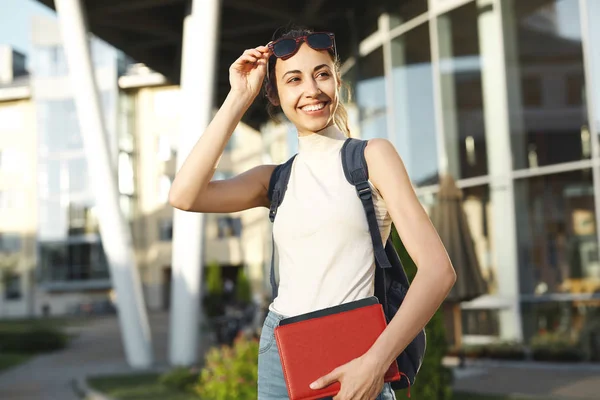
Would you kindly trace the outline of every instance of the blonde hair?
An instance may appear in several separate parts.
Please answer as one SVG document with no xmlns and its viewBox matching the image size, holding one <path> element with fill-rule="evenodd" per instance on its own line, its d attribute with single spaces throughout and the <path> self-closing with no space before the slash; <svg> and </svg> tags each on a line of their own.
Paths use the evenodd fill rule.
<svg viewBox="0 0 600 400">
<path fill-rule="evenodd" d="M 340 71 L 341 65 L 338 58 L 334 56 L 332 52 L 329 52 L 334 62 L 334 67 L 336 76 L 341 88 L 338 92 L 338 103 L 334 115 L 334 124 L 343 132 L 346 137 L 351 137 L 348 113 L 345 106 L 341 100 L 342 90 L 346 90 L 346 99 L 349 103 L 351 99 L 351 91 L 349 86 L 342 81 Z M 275 70 L 276 56 L 271 56 L 268 64 L 270 80 L 265 79 L 264 89 L 268 100 L 267 109 L 269 115 L 274 121 L 280 122 L 275 112 L 277 107 L 272 104 L 271 97 L 277 94 L 277 87 L 275 78 Z M 310 29 L 293 29 L 283 34 L 278 38 L 294 38 L 312 33 Z"/>
<path fill-rule="evenodd" d="M 335 111 L 334 116 L 334 122 L 339 129 L 344 133 L 346 137 L 351 137 L 349 122 L 349 118 L 347 110 L 342 100 L 342 90 L 346 90 L 346 101 L 351 102 L 351 91 L 349 86 L 345 82 L 341 81 L 341 77 L 339 74 L 339 65 L 337 62 L 335 63 L 336 73 L 341 84 L 341 90 L 338 91 L 338 105 Z"/>
</svg>

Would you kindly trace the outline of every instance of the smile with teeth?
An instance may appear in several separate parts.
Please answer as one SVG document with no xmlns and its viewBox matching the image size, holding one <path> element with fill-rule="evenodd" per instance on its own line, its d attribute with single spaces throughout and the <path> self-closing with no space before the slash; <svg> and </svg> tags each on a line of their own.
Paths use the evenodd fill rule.
<svg viewBox="0 0 600 400">
<path fill-rule="evenodd" d="M 312 112 L 317 111 L 318 111 L 324 108 L 326 103 L 325 102 L 321 102 L 321 103 L 311 105 L 307 105 L 300 108 L 304 111 Z"/>
</svg>

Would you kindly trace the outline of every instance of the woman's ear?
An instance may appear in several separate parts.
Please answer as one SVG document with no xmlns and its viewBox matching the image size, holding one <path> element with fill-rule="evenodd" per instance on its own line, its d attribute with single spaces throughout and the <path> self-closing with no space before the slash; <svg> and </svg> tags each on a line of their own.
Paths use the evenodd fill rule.
<svg viewBox="0 0 600 400">
<path fill-rule="evenodd" d="M 273 84 L 269 83 L 267 85 L 267 97 L 271 104 L 276 107 L 280 106 L 280 103 L 276 89 L 275 89 Z"/>
</svg>

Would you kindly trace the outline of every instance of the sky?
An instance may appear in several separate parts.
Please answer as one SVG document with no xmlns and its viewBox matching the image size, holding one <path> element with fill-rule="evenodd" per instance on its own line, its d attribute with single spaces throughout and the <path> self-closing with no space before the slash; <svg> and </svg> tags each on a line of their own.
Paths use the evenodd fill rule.
<svg viewBox="0 0 600 400">
<path fill-rule="evenodd" d="M 14 47 L 18 51 L 26 54 L 30 53 L 31 45 L 31 17 L 35 15 L 43 15 L 50 16 L 55 15 L 54 11 L 35 0 L 0 0 L 0 44 L 8 44 Z"/>
</svg>

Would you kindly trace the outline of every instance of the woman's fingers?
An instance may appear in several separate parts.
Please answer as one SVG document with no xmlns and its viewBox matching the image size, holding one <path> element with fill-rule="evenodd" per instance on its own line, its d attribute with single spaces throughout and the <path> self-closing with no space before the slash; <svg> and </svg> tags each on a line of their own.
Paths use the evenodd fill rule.
<svg viewBox="0 0 600 400">
<path fill-rule="evenodd" d="M 253 63 L 257 62 L 258 58 L 252 55 L 243 55 L 239 58 L 243 61 Z"/>
<path fill-rule="evenodd" d="M 262 64 L 260 61 L 262 58 L 263 60 L 267 58 L 269 54 L 269 48 L 266 46 L 259 46 L 253 49 L 246 49 L 242 54 L 236 61 L 234 64 L 235 65 L 241 66 L 248 63 Z"/>
</svg>

